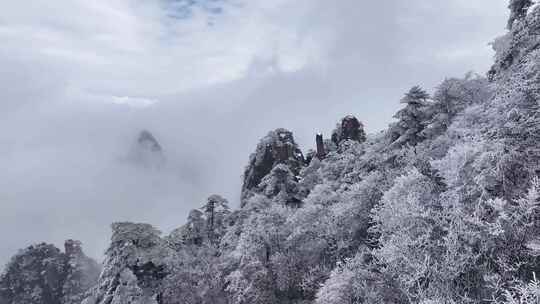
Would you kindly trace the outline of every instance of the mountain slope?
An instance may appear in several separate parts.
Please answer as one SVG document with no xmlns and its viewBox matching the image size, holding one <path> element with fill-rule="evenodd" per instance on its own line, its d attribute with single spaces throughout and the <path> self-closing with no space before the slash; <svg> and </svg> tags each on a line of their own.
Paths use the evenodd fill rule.
<svg viewBox="0 0 540 304">
<path fill-rule="evenodd" d="M 446 78 L 431 95 L 417 85 L 404 95 L 402 109 L 395 114 L 396 122 L 380 134 L 366 136 L 361 122 L 353 116 L 342 118 L 329 140 L 317 135 L 317 152 L 302 153 L 290 131 L 278 128 L 263 138 L 250 158 L 245 171 L 240 208 L 232 211 L 224 198 L 213 194 L 198 210 L 190 212 L 187 223 L 165 237 L 149 224 L 113 223 L 111 243 L 98 282 L 87 294 L 84 304 L 155 303 L 171 304 L 190 303 L 245 304 L 298 303 L 337 304 L 366 303 L 537 303 L 540 286 L 534 274 L 540 270 L 540 180 L 540 78 L 540 8 L 527 1 L 511 1 L 512 15 L 508 33 L 494 43 L 497 58 L 487 78 L 469 74 L 462 78 Z M 12 289 L 9 298 L 0 292 L 0 299 L 9 303 L 68 303 L 59 296 L 59 284 L 54 283 L 49 293 L 59 302 L 31 302 L 32 288 Z M 25 282 L 23 278 L 8 279 L 4 274 L 0 284 Z M 52 259 L 61 254 L 53 250 Z M 30 263 L 32 269 L 41 267 Z"/>
</svg>

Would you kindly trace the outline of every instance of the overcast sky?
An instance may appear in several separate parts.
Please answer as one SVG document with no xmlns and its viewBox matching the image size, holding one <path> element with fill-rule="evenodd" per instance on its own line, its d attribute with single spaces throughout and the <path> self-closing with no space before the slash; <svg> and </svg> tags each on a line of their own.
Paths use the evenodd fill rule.
<svg viewBox="0 0 540 304">
<path fill-rule="evenodd" d="M 314 133 L 323 132 L 327 136 L 340 117 L 350 113 L 360 118 L 370 133 L 384 129 L 400 106 L 399 99 L 409 87 L 419 84 L 431 91 L 445 77 L 462 75 L 471 70 L 484 74 L 490 66 L 493 55 L 488 43 L 505 31 L 507 0 L 377 0 L 195 0 L 33 0 L 29 1 L 2 1 L 0 9 L 0 264 L 20 248 L 42 240 L 61 245 L 64 239 L 75 238 L 83 241 L 86 252 L 100 260 L 108 242 L 111 222 L 125 220 L 150 222 L 166 232 L 184 223 L 189 209 L 199 207 L 211 193 L 221 193 L 237 208 L 242 171 L 259 139 L 272 129 L 283 127 L 291 129 L 304 150 L 313 147 Z M 161 170 L 149 170 L 125 161 L 140 129 L 150 129 L 163 147 L 167 162 Z"/>
</svg>

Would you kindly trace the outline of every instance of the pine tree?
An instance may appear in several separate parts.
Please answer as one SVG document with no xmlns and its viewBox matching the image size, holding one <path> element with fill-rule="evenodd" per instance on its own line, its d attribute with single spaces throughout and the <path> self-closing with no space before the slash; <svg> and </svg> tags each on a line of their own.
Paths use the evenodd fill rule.
<svg viewBox="0 0 540 304">
<path fill-rule="evenodd" d="M 407 105 L 393 116 L 399 120 L 389 127 L 390 139 L 393 146 L 401 146 L 406 144 L 415 145 L 423 140 L 421 133 L 424 127 L 424 122 L 427 116 L 425 110 L 429 96 L 420 86 L 414 86 L 404 96 L 400 102 Z"/>
<path fill-rule="evenodd" d="M 215 242 L 217 237 L 218 237 L 223 233 L 225 228 L 224 223 L 225 217 L 230 214 L 228 203 L 226 199 L 218 195 L 211 195 L 207 200 L 207 202 L 201 209 L 204 213 L 206 219 L 206 223 L 207 237 L 211 243 Z"/>
</svg>

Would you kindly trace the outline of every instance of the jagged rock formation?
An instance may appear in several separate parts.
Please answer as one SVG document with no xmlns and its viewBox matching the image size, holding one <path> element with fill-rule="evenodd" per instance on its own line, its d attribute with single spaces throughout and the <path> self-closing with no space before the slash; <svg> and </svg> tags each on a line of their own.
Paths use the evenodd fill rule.
<svg viewBox="0 0 540 304">
<path fill-rule="evenodd" d="M 260 192 L 263 190 L 257 188 L 265 176 L 269 174 L 278 164 L 282 164 L 286 166 L 293 177 L 297 176 L 304 165 L 304 157 L 301 151 L 295 141 L 292 132 L 285 129 L 277 129 L 274 131 L 269 132 L 267 136 L 262 139 L 258 145 L 255 152 L 250 157 L 249 163 L 244 172 L 244 180 L 242 188 L 242 207 L 245 203 L 245 199 L 253 192 Z"/>
<path fill-rule="evenodd" d="M 78 241 L 69 240 L 64 244 L 67 252 L 63 253 L 53 245 L 43 243 L 31 246 L 21 251 L 11 259 L 0 279 L 0 303 L 5 304 L 70 304 L 79 303 L 88 289 L 95 285 L 100 272 L 100 267 L 95 261 L 85 256 Z"/>
<path fill-rule="evenodd" d="M 359 142 L 363 142 L 366 140 L 366 136 L 365 132 L 363 128 L 363 124 L 355 117 L 350 114 L 342 119 L 340 123 L 337 124 L 336 129 L 332 133 L 331 139 L 337 146 L 344 141 L 351 140 Z"/>
</svg>

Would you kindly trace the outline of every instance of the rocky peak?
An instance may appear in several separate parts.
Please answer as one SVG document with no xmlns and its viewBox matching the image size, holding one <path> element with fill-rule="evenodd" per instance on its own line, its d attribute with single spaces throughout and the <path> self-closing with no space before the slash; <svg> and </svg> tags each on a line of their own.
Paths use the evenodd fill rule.
<svg viewBox="0 0 540 304">
<path fill-rule="evenodd" d="M 304 157 L 302 153 L 294 139 L 292 132 L 285 129 L 276 129 L 263 138 L 258 145 L 255 152 L 250 157 L 250 161 L 244 172 L 244 180 L 242 190 L 242 199 L 246 198 L 250 191 L 255 190 L 265 176 L 269 174 L 276 165 L 282 164 L 287 166 L 293 175 L 298 175 L 301 169 L 304 165 Z"/>
<path fill-rule="evenodd" d="M 150 132 L 146 130 L 142 130 L 139 134 L 133 146 L 129 155 L 129 160 L 135 164 L 146 168 L 157 169 L 161 168 L 164 164 L 165 160 L 162 147 L 154 136 Z"/>
<path fill-rule="evenodd" d="M 348 115 L 343 118 L 340 123 L 338 123 L 335 129 L 332 134 L 332 140 L 337 146 L 342 142 L 347 140 L 351 140 L 359 142 L 363 142 L 366 140 L 366 136 L 363 125 L 356 117 L 352 115 Z"/>
<path fill-rule="evenodd" d="M 82 244 L 81 242 L 76 240 L 69 239 L 65 241 L 64 246 L 65 250 L 65 254 L 68 256 L 76 256 L 83 255 L 82 248 Z"/>
<path fill-rule="evenodd" d="M 162 148 L 156 139 L 150 132 L 146 130 L 142 130 L 139 134 L 137 142 L 140 147 L 154 152 L 161 152 Z"/>
</svg>

